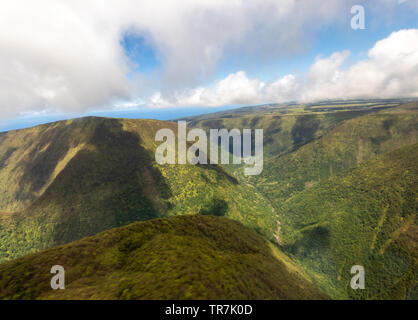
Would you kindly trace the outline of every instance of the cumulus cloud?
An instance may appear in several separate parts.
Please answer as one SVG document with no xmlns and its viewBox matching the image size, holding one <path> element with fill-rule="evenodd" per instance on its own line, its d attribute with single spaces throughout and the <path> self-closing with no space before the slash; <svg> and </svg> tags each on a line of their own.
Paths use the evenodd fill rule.
<svg viewBox="0 0 418 320">
<path fill-rule="evenodd" d="M 129 85 L 125 75 L 128 70 L 127 62 L 121 51 L 114 43 L 118 41 L 117 29 L 103 29 L 91 22 L 87 22 L 88 17 L 84 17 L 68 7 L 64 2 L 39 0 L 35 2 L 17 1 L 3 1 L 0 6 L 0 104 L 3 118 L 21 112 L 35 111 L 56 107 L 69 111 L 81 111 L 87 107 L 109 102 L 114 97 L 129 97 Z"/>
<path fill-rule="evenodd" d="M 349 52 L 335 53 L 331 57 L 317 60 L 310 68 L 308 84 L 301 96 L 304 101 L 339 98 L 367 98 L 378 97 L 382 98 L 401 97 L 418 97 L 418 29 L 409 29 L 392 33 L 389 37 L 377 42 L 373 48 L 369 50 L 368 58 L 357 63 L 346 69 L 341 67 Z"/>
<path fill-rule="evenodd" d="M 128 78 L 131 66 L 120 43 L 124 34 L 133 33 L 143 37 L 152 48 L 161 63 L 162 88 L 184 88 L 208 79 L 226 52 L 263 56 L 270 55 L 275 57 L 300 51 L 319 28 L 337 19 L 339 10 L 346 5 L 343 1 L 327 0 L 302 1 L 288 0 L 229 0 L 184 0 L 174 1 L 160 0 L 146 1 L 124 0 L 76 0 L 68 1 L 40 0 L 34 1 L 15 0 L 0 2 L 0 106 L 3 118 L 23 112 L 58 108 L 64 111 L 80 111 L 90 107 L 106 105 L 117 99 L 129 99 L 141 94 L 141 86 L 147 86 L 147 81 L 136 81 Z"/>
<path fill-rule="evenodd" d="M 159 0 L 146 1 L 124 0 L 74 0 L 70 1 L 40 0 L 34 1 L 15 0 L 0 2 L 0 109 L 4 118 L 27 112 L 38 112 L 44 110 L 83 111 L 89 108 L 115 104 L 121 100 L 133 101 L 141 99 L 146 87 L 153 85 L 152 81 L 142 76 L 131 77 L 132 66 L 121 45 L 121 41 L 126 33 L 132 33 L 144 38 L 155 53 L 161 64 L 159 85 L 162 89 L 150 99 L 153 104 L 181 101 L 188 105 L 205 103 L 212 105 L 223 103 L 251 103 L 263 100 L 282 100 L 294 97 L 301 86 L 293 74 L 271 83 L 264 83 L 257 79 L 248 79 L 244 72 L 237 72 L 216 83 L 213 88 L 202 88 L 184 91 L 210 79 L 218 64 L 225 56 L 237 54 L 251 57 L 259 63 L 268 63 L 270 59 L 301 52 L 309 46 L 316 33 L 323 27 L 341 20 L 341 12 L 349 12 L 349 7 L 359 1 L 351 0 L 316 0 L 308 1 L 286 0 L 181 0 L 177 1 Z M 399 85 L 395 80 L 386 85 L 393 91 Z M 396 0 L 385 0 L 385 6 L 398 5 Z"/>
<path fill-rule="evenodd" d="M 159 91 L 152 96 L 149 102 L 151 106 L 156 107 L 185 106 L 216 106 L 229 105 L 252 104 L 271 102 L 293 100 L 298 90 L 299 85 L 294 75 L 290 74 L 283 77 L 272 83 L 265 83 L 256 78 L 250 79 L 243 70 L 229 75 L 226 78 L 216 82 L 212 88 L 200 87 L 190 90 L 175 93 L 168 98 L 163 97 Z"/>
<path fill-rule="evenodd" d="M 213 88 L 200 87 L 195 89 L 181 92 L 165 98 L 159 93 L 155 94 L 150 101 L 151 105 L 158 106 L 215 106 L 241 104 L 253 104 L 297 100 L 306 102 L 333 99 L 370 98 L 418 97 L 418 29 L 396 31 L 388 37 L 377 42 L 369 51 L 367 59 L 358 62 L 344 69 L 344 63 L 350 55 L 350 51 L 336 52 L 328 57 L 318 57 L 311 66 L 306 74 L 300 77 L 290 74 L 269 83 L 265 83 L 256 78 L 252 79 L 248 78 L 243 70 L 229 75 L 225 79 L 218 81 Z"/>
</svg>

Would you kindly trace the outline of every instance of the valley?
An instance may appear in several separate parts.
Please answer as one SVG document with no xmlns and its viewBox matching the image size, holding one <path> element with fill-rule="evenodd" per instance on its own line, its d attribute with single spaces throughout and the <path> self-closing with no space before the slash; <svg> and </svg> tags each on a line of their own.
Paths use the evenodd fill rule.
<svg viewBox="0 0 418 320">
<path fill-rule="evenodd" d="M 417 299 L 417 234 L 418 102 L 403 100 L 355 100 L 308 104 L 267 105 L 237 109 L 183 119 L 189 128 L 214 129 L 264 129 L 264 168 L 260 175 L 246 176 L 242 165 L 184 165 L 155 163 L 155 151 L 160 143 L 154 139 L 157 131 L 166 128 L 177 134 L 177 122 L 89 117 L 57 122 L 21 130 L 0 133 L 0 286 L 1 298 L 61 299 L 223 299 Z M 38 269 L 61 263 L 68 268 L 68 291 L 47 293 L 49 272 Z M 366 289 L 352 291 L 350 267 L 357 264 L 364 265 L 366 272 Z M 15 281 L 23 271 L 27 283 Z"/>
</svg>

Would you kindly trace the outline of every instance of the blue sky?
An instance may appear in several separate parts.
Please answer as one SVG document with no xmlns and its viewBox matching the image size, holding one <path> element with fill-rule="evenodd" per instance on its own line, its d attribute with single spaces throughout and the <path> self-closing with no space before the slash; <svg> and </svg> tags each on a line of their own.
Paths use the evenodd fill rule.
<svg viewBox="0 0 418 320">
<path fill-rule="evenodd" d="M 132 74 L 139 73 L 150 74 L 153 70 L 158 69 L 160 63 L 152 47 L 147 42 L 145 38 L 137 34 L 127 32 L 129 33 L 124 34 L 120 43 L 123 48 L 125 54 L 134 65 L 131 71 Z"/>
<path fill-rule="evenodd" d="M 410 8 L 402 4 L 395 7 L 396 11 L 390 13 L 391 21 L 384 21 L 385 17 L 380 17 L 380 14 L 368 10 L 367 2 L 365 2 L 364 7 L 366 11 L 366 29 L 354 31 L 351 28 L 349 23 L 341 24 L 341 21 L 329 25 L 322 28 L 311 41 L 311 45 L 308 50 L 299 54 L 287 56 L 281 56 L 276 59 L 272 58 L 268 63 L 261 63 L 258 61 L 251 61 L 251 57 L 246 57 L 234 56 L 227 59 L 219 66 L 214 79 L 224 78 L 229 74 L 241 70 L 246 70 L 249 77 L 258 77 L 264 81 L 270 81 L 278 77 L 291 73 L 306 71 L 313 62 L 317 56 L 328 56 L 337 51 L 351 50 L 352 55 L 347 63 L 351 64 L 363 59 L 367 56 L 367 52 L 376 42 L 389 36 L 392 32 L 404 29 L 418 28 L 418 16 L 415 12 L 410 13 Z M 344 18 L 347 22 L 351 19 L 352 15 L 347 11 Z M 153 58 L 152 63 L 153 67 L 158 67 L 158 62 Z"/>
<path fill-rule="evenodd" d="M 312 44 L 307 51 L 299 54 L 277 58 L 271 57 L 268 63 L 261 63 L 250 58 L 252 57 L 235 55 L 224 58 L 217 67 L 216 73 L 212 76 L 212 80 L 222 78 L 239 70 L 246 70 L 249 77 L 258 77 L 265 82 L 284 75 L 308 69 L 318 55 L 328 56 L 337 51 L 350 50 L 353 54 L 349 62 L 353 63 L 366 57 L 368 50 L 378 41 L 389 36 L 392 32 L 404 29 L 418 28 L 418 16 L 410 13 L 410 8 L 402 4 L 395 7 L 395 11 L 390 14 L 391 21 L 384 21 L 385 17 L 380 18 L 378 13 L 373 13 L 365 1 L 364 6 L 366 13 L 372 16 L 366 16 L 366 29 L 353 31 L 348 23 L 344 24 L 336 23 L 326 26 L 311 40 Z M 161 63 L 151 45 L 141 36 L 131 32 L 127 32 L 120 41 L 126 55 L 137 67 L 133 69 L 132 73 L 140 73 L 149 75 L 161 68 Z M 344 18 L 348 22 L 353 15 L 347 11 Z M 205 84 L 210 85 L 212 81 L 208 80 Z"/>
<path fill-rule="evenodd" d="M 418 0 L 381 0 L 377 1 L 328 0 L 303 2 L 295 1 L 252 0 L 245 2 L 181 0 L 174 5 L 160 0 L 139 3 L 129 0 L 121 4 L 112 0 L 99 10 L 99 2 L 70 4 L 51 2 L 47 7 L 27 5 L 24 1 L 18 0 L 12 4 L 0 4 L 0 27 L 0 67 L 4 73 L 0 80 L 0 107 L 4 115 L 0 122 L 0 131 L 25 127 L 45 122 L 88 115 L 153 118 L 164 120 L 216 111 L 237 106 L 296 100 L 304 102 L 325 99 L 366 97 L 409 97 L 418 95 L 418 86 L 414 72 L 418 64 L 416 53 L 418 22 Z M 361 4 L 365 11 L 365 30 L 353 30 L 350 25 L 353 15 L 349 9 L 355 4 Z M 363 86 L 358 71 L 361 67 L 369 77 Z M 54 19 L 61 21 L 58 29 Z M 363 89 L 367 84 L 369 91 Z"/>
</svg>

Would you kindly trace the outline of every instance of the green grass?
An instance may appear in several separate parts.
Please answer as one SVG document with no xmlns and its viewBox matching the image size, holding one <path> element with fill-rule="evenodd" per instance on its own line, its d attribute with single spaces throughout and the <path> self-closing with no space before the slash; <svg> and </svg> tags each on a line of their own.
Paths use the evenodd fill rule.
<svg viewBox="0 0 418 320">
<path fill-rule="evenodd" d="M 0 265 L 0 299 L 327 299 L 326 295 L 322 293 L 300 269 L 281 253 L 253 231 L 239 223 L 225 218 L 205 215 L 192 215 L 140 222 L 104 232 L 93 237 L 14 260 Z M 66 289 L 54 291 L 50 287 L 50 268 L 56 264 L 64 266 L 66 274 Z"/>
<path fill-rule="evenodd" d="M 370 299 L 418 299 L 417 273 L 417 154 L 418 104 L 393 100 L 362 101 L 358 100 L 299 105 L 270 105 L 239 109 L 190 118 L 188 127 L 215 128 L 264 128 L 264 172 L 259 176 L 245 177 L 241 166 L 224 166 L 158 165 L 154 162 L 155 131 L 168 127 L 176 131 L 176 123 L 147 120 L 88 118 L 66 121 L 0 134 L 0 262 L 76 240 L 137 221 L 163 218 L 108 231 L 97 236 L 0 265 L 0 288 L 4 285 L 3 297 L 14 298 L 176 298 L 256 298 L 260 299 L 318 297 L 311 280 L 333 298 Z M 48 292 L 51 260 L 68 265 L 71 291 Z M 365 265 L 367 289 L 354 291 L 350 287 L 350 267 L 355 264 Z M 271 242 L 262 242 L 255 233 L 221 216 L 237 220 Z M 285 254 L 272 244 L 279 242 Z M 296 280 L 285 272 L 299 275 Z M 304 297 L 300 288 L 308 288 Z M 286 254 L 300 264 L 295 264 Z M 224 270 L 217 275 L 214 270 Z"/>
<path fill-rule="evenodd" d="M 414 144 L 383 155 L 376 160 L 365 162 L 356 168 L 318 184 L 290 198 L 279 207 L 282 228 L 281 237 L 285 251 L 296 259 L 306 268 L 314 274 L 324 290 L 332 296 L 338 298 L 367 299 L 392 299 L 417 298 L 416 284 L 418 251 L 417 246 L 418 178 L 418 145 Z M 366 273 L 366 289 L 354 291 L 350 287 L 350 268 L 357 264 L 364 266 Z"/>
<path fill-rule="evenodd" d="M 300 147 L 320 137 L 327 132 L 347 120 L 384 110 L 388 110 L 399 105 L 402 101 L 351 101 L 337 102 L 337 101 L 326 104 L 272 105 L 249 107 L 188 118 L 189 126 L 207 129 L 212 129 L 225 128 L 230 129 L 237 128 L 241 130 L 245 128 L 264 130 L 264 158 L 267 159 L 293 151 Z M 242 171 L 240 167 L 238 171 Z"/>
<path fill-rule="evenodd" d="M 418 142 L 418 110 L 417 103 L 350 119 L 333 128 L 319 138 L 301 147 L 293 152 L 271 158 L 266 161 L 262 175 L 248 178 L 250 183 L 254 184 L 260 192 L 271 200 L 276 206 L 290 197 L 318 183 L 358 165 L 363 162 L 375 158 L 379 155 L 413 143 Z"/>
<path fill-rule="evenodd" d="M 76 240 L 112 228 L 138 221 L 184 214 L 195 214 L 213 208 L 213 201 L 221 202 L 224 215 L 252 227 L 267 238 L 272 240 L 276 225 L 276 217 L 270 204 L 248 186 L 239 183 L 218 166 L 166 165 L 156 165 L 154 158 L 156 143 L 154 139 L 156 130 L 167 127 L 176 130 L 174 123 L 151 120 L 125 120 L 98 118 L 85 118 L 46 125 L 29 129 L 15 131 L 0 135 L 0 150 L 9 156 L 0 171 L 6 177 L 0 183 L 5 191 L 0 203 L 2 210 L 28 206 L 24 209 L 5 216 L 0 220 L 0 262 L 9 260 L 19 256 Z M 20 193 L 21 188 L 28 193 Z"/>
<path fill-rule="evenodd" d="M 399 161 L 389 161 L 385 164 L 377 158 L 384 154 L 418 142 L 418 104 L 414 102 L 401 104 L 401 101 L 351 101 L 347 102 L 333 102 L 308 105 L 282 106 L 272 105 L 234 110 L 190 118 L 190 124 L 205 128 L 213 126 L 264 128 L 265 168 L 260 176 L 244 177 L 241 167 L 225 166 L 240 182 L 251 185 L 272 203 L 277 213 L 280 223 L 276 238 L 287 252 L 297 258 L 302 266 L 308 270 L 328 293 L 335 298 L 371 299 L 386 298 L 417 298 L 417 288 L 415 284 L 417 233 L 415 217 L 416 207 L 416 153 L 413 147 L 397 155 Z M 350 268 L 357 263 L 366 265 L 368 290 L 355 292 L 349 288 Z M 343 176 L 348 185 L 338 184 Z M 368 169 L 350 171 L 358 166 Z M 400 206 L 407 217 L 400 216 Z M 395 154 L 389 154 L 386 159 L 390 159 Z M 398 176 L 401 171 L 406 177 Z"/>
</svg>

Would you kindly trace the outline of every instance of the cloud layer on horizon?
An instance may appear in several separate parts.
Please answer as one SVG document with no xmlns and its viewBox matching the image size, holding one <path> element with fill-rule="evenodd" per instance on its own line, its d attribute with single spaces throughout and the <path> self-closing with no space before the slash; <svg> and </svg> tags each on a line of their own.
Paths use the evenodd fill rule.
<svg viewBox="0 0 418 320">
<path fill-rule="evenodd" d="M 270 83 L 265 83 L 256 78 L 249 79 L 243 70 L 229 75 L 224 79 L 216 82 L 215 86 L 210 88 L 200 87 L 190 90 L 176 93 L 168 98 L 163 98 L 160 92 L 153 95 L 150 100 L 150 104 L 154 106 L 166 107 L 179 105 L 184 106 L 213 106 L 243 104 L 255 104 L 273 102 L 284 102 L 294 100 L 305 102 L 332 99 L 376 98 L 418 97 L 418 29 L 410 29 L 394 32 L 388 37 L 377 42 L 374 47 L 369 50 L 367 59 L 358 62 L 348 68 L 344 68 L 344 63 L 350 55 L 350 51 L 336 52 L 328 57 L 323 58 L 319 57 L 311 66 L 306 74 L 298 77 L 293 74 L 289 74 Z"/>
<path fill-rule="evenodd" d="M 233 73 L 210 88 L 199 87 L 212 76 L 221 60 L 228 55 L 246 55 L 263 64 L 283 56 L 303 52 L 322 28 L 339 21 L 343 12 L 349 16 L 349 8 L 358 1 L 330 0 L 299 1 L 293 0 L 238 0 L 224 1 L 220 0 L 142 1 L 127 0 L 107 1 L 93 0 L 89 1 L 75 0 L 68 2 L 48 0 L 27 1 L 16 0 L 0 2 L 0 108 L 3 119 L 21 114 L 51 110 L 70 112 L 83 112 L 89 108 L 113 105 L 119 101 L 134 101 L 139 99 L 153 106 L 246 104 L 301 99 L 345 98 L 374 94 L 381 96 L 417 94 L 416 67 L 416 30 L 403 31 L 383 40 L 370 50 L 368 58 L 347 69 L 342 68 L 348 52 L 339 52 L 314 62 L 306 76 L 288 75 L 271 83 L 265 83 L 258 79 L 249 79 L 244 71 Z M 154 51 L 161 64 L 157 80 L 137 75 L 129 78 L 133 67 L 120 43 L 124 36 L 131 33 L 140 36 Z M 378 10 L 398 5 L 398 0 L 384 0 Z M 409 5 L 413 11 L 417 2 L 408 0 L 404 5 Z M 408 54 L 407 59 L 400 59 L 401 54 Z M 150 91 L 158 92 L 147 97 Z"/>
</svg>

